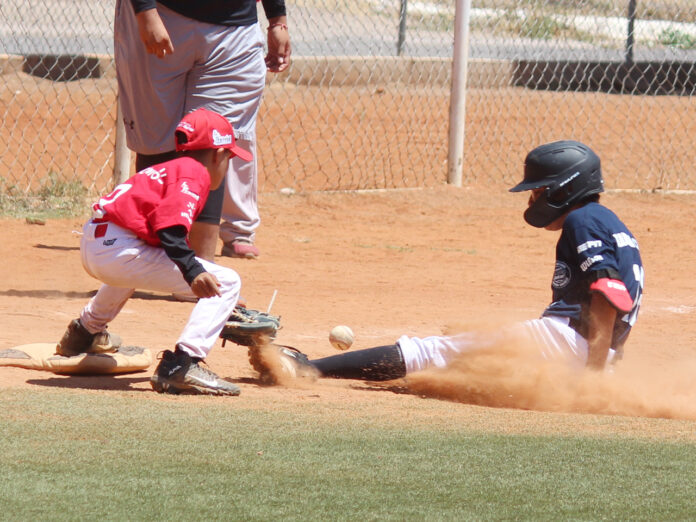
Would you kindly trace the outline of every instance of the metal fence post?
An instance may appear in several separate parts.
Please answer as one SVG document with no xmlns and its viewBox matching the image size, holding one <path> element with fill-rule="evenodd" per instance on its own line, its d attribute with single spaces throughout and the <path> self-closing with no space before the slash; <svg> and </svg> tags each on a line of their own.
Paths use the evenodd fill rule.
<svg viewBox="0 0 696 522">
<path fill-rule="evenodd" d="M 399 26 L 397 46 L 397 56 L 401 56 L 405 40 L 407 20 L 407 0 L 401 0 L 400 3 L 399 22 Z"/>
<path fill-rule="evenodd" d="M 124 125 L 120 101 L 120 97 L 117 96 L 117 111 L 115 139 L 114 158 L 113 185 L 115 186 L 123 182 L 130 177 L 130 151 L 126 144 L 125 126 Z"/>
<path fill-rule="evenodd" d="M 636 0 L 629 0 L 628 9 L 628 31 L 626 45 L 626 55 L 625 59 L 627 64 L 633 64 L 634 31 L 636 11 Z"/>
<path fill-rule="evenodd" d="M 467 71 L 469 25 L 471 6 L 471 0 L 456 0 L 454 28 L 454 41 L 449 120 L 448 169 L 448 183 L 457 186 L 462 186 L 463 155 L 464 151 L 466 85 Z"/>
</svg>

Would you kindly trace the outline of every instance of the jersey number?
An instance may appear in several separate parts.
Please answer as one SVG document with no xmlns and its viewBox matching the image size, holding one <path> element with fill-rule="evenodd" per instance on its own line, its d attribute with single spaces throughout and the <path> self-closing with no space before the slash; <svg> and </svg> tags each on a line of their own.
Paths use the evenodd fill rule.
<svg viewBox="0 0 696 522">
<path fill-rule="evenodd" d="M 116 186 L 114 190 L 110 193 L 104 197 L 99 199 L 98 206 L 103 209 L 107 205 L 111 204 L 118 198 L 124 194 L 132 188 L 132 184 L 124 183 Z"/>
<path fill-rule="evenodd" d="M 633 266 L 634 277 L 639 284 L 639 288 L 637 297 L 633 307 L 632 311 L 625 315 L 622 319 L 626 322 L 631 326 L 635 324 L 642 299 L 642 293 L 644 285 L 644 271 L 643 267 L 635 264 Z"/>
</svg>

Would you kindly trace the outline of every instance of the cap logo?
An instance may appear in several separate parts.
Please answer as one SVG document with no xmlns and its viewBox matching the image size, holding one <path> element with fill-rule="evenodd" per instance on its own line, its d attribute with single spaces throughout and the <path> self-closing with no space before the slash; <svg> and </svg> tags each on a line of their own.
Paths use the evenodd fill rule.
<svg viewBox="0 0 696 522">
<path fill-rule="evenodd" d="M 216 146 L 220 146 L 227 145 L 231 144 L 233 139 L 231 134 L 223 135 L 219 133 L 217 129 L 214 129 L 212 132 L 213 144 Z"/>
<path fill-rule="evenodd" d="M 194 128 L 191 124 L 185 121 L 181 121 L 178 126 L 184 129 L 189 132 L 194 132 L 195 129 Z"/>
</svg>

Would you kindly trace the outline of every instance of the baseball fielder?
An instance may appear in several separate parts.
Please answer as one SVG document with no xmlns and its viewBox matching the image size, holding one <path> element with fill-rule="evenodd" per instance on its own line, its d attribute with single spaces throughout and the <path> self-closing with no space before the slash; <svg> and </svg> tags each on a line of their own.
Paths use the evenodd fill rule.
<svg viewBox="0 0 696 522">
<path fill-rule="evenodd" d="M 239 395 L 239 388 L 197 364 L 208 355 L 238 300 L 241 284 L 238 274 L 232 270 L 196 257 L 187 243 L 188 232 L 204 204 L 210 190 L 222 184 L 231 157 L 236 156 L 247 161 L 251 160 L 249 153 L 236 145 L 230 123 L 223 116 L 205 109 L 199 109 L 183 117 L 176 130 L 176 148 L 183 157 L 143 169 L 93 205 L 93 217 L 84 226 L 80 249 L 83 266 L 89 274 L 104 283 L 82 311 L 79 318 L 72 321 L 57 347 L 57 353 L 68 356 L 84 353 L 97 353 L 111 350 L 121 342 L 106 331 L 107 326 L 117 315 L 136 288 L 164 292 L 192 293 L 199 298 L 178 340 L 174 351 L 166 351 L 152 378 L 152 386 L 156 391 L 175 393 L 186 391 L 223 395 Z"/>
<path fill-rule="evenodd" d="M 543 359 L 561 359 L 574 367 L 600 370 L 621 358 L 625 342 L 637 318 L 643 289 L 644 273 L 637 241 L 628 229 L 613 212 L 599 203 L 599 194 L 604 190 L 599 157 L 588 147 L 576 141 L 560 141 L 543 145 L 533 150 L 526 156 L 523 181 L 511 189 L 512 192 L 532 191 L 524 218 L 532 226 L 561 232 L 557 245 L 555 268 L 552 280 L 552 301 L 540 318 L 513 325 L 503 334 L 517 336 L 526 343 L 532 342 Z M 479 334 L 463 333 L 455 336 L 435 336 L 423 338 L 402 336 L 395 344 L 351 352 L 311 361 L 300 355 L 291 354 L 295 367 L 305 369 L 309 365 L 324 377 L 375 380 L 389 380 L 432 367 L 445 367 L 453 358 L 470 351 L 483 349 L 495 343 L 497 339 Z"/>
</svg>

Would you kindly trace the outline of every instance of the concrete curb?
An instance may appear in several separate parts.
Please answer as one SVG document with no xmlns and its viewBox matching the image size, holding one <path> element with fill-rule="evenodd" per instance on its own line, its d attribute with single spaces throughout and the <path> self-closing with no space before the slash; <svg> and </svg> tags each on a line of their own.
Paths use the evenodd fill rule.
<svg viewBox="0 0 696 522">
<path fill-rule="evenodd" d="M 452 60 L 448 58 L 380 57 L 346 56 L 342 57 L 293 57 L 289 70 L 279 74 L 268 74 L 267 83 L 287 82 L 298 85 L 327 86 L 353 86 L 398 83 L 437 87 L 450 87 Z M 22 72 L 55 81 L 66 81 L 88 78 L 116 78 L 112 55 L 33 55 L 29 56 L 11 55 L 0 55 L 0 75 L 15 74 Z M 510 61 L 496 60 L 469 60 L 469 86 L 473 88 L 509 86 L 512 79 L 512 65 Z"/>
<path fill-rule="evenodd" d="M 0 54 L 0 75 L 6 75 L 24 73 L 54 81 L 70 81 L 89 78 L 115 78 L 115 70 L 112 56 L 95 54 L 73 55 L 31 54 L 26 56 L 16 55 Z"/>
<path fill-rule="evenodd" d="M 696 90 L 696 67 L 693 63 L 671 62 L 638 62 L 628 65 L 621 62 L 591 61 L 524 61 L 469 59 L 467 87 L 471 89 L 517 87 L 554 91 L 601 92 L 660 95 L 665 94 L 691 96 Z M 397 84 L 435 88 L 450 88 L 452 60 L 447 58 L 387 57 L 371 57 L 349 56 L 337 57 L 319 56 L 315 57 L 293 57 L 291 67 L 284 73 L 267 75 L 267 83 L 277 85 L 285 83 L 307 86 L 334 87 Z M 112 55 L 0 55 L 0 75 L 15 74 L 22 72 L 54 81 L 67 81 L 89 78 L 116 78 Z"/>
<path fill-rule="evenodd" d="M 452 62 L 451 58 L 381 57 L 347 57 L 294 57 L 289 71 L 276 75 L 269 74 L 269 82 L 287 82 L 298 85 L 327 86 L 352 86 L 400 83 L 412 85 L 450 88 Z M 509 86 L 512 79 L 512 62 L 500 60 L 484 60 L 478 59 L 468 61 L 468 86 L 472 88 L 491 88 Z"/>
<path fill-rule="evenodd" d="M 654 62 L 644 61 L 632 63 L 599 61 L 521 61 L 514 63 L 514 75 L 512 85 L 539 90 L 579 92 L 601 92 L 619 94 L 665 95 L 692 96 L 696 93 L 696 65 L 692 62 Z"/>
</svg>

